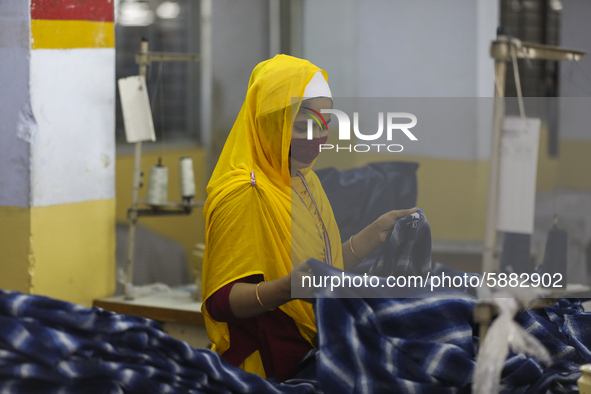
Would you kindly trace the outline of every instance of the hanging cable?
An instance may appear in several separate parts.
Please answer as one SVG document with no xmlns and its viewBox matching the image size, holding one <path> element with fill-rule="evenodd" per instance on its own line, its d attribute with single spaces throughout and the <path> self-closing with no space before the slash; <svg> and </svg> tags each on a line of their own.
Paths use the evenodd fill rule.
<svg viewBox="0 0 591 394">
<path fill-rule="evenodd" d="M 514 76 L 516 88 L 518 99 L 519 109 L 521 118 L 525 121 L 526 119 L 522 94 L 519 72 L 517 58 L 517 52 L 518 48 L 522 51 L 521 41 L 517 39 L 511 39 L 510 49 L 512 61 Z"/>
<path fill-rule="evenodd" d="M 158 74 L 156 80 L 153 85 L 153 90 L 154 90 L 150 104 L 152 113 L 154 113 L 154 109 L 156 98 L 158 94 L 158 90 L 162 75 L 162 69 L 163 63 L 159 63 L 159 69 Z"/>
</svg>

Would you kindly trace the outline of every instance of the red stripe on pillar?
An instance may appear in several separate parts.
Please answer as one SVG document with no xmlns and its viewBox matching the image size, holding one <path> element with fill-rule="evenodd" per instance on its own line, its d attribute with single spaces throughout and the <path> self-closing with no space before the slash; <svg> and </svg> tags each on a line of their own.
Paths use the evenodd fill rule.
<svg viewBox="0 0 591 394">
<path fill-rule="evenodd" d="M 91 21 L 114 22 L 114 0 L 31 0 L 31 19 L 58 20 L 78 20 Z"/>
</svg>

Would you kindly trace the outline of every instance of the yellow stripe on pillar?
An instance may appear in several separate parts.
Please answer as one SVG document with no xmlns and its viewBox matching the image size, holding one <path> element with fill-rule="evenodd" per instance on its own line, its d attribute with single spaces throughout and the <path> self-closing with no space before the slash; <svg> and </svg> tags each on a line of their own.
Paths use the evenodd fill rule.
<svg viewBox="0 0 591 394">
<path fill-rule="evenodd" d="M 62 49 L 85 48 L 113 48 L 115 44 L 114 37 L 114 24 L 110 22 L 82 21 L 71 20 L 31 20 L 32 49 Z"/>
<path fill-rule="evenodd" d="M 44 295 L 90 307 L 94 299 L 112 295 L 115 290 L 115 199 L 106 199 L 31 208 L 31 250 L 34 257 L 34 266 L 32 266 L 32 294 Z"/>
<path fill-rule="evenodd" d="M 30 209 L 25 207 L 20 207 L 0 206 L 0 289 L 5 290 L 18 291 L 26 293 L 30 292 L 31 282 L 30 268 L 31 264 L 30 243 L 31 234 L 30 223 Z"/>
</svg>

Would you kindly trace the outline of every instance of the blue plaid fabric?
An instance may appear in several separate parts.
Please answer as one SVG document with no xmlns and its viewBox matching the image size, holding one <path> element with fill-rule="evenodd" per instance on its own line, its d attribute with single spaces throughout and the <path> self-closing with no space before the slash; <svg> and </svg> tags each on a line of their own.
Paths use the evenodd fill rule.
<svg viewBox="0 0 591 394">
<path fill-rule="evenodd" d="M 315 393 L 314 382 L 295 382 L 291 384 L 275 384 L 225 363 L 217 353 L 204 349 L 193 349 L 185 343 L 174 339 L 164 333 L 156 322 L 133 316 L 119 315 L 96 308 L 90 309 L 45 297 L 25 295 L 19 293 L 0 291 L 0 392 L 4 394 L 19 393 L 143 393 Z"/>
<path fill-rule="evenodd" d="M 439 289 L 434 293 L 424 288 L 421 298 L 361 298 L 371 295 L 372 288 L 339 288 L 338 297 L 330 297 L 324 288 L 315 306 L 320 347 L 307 357 L 316 360 L 316 375 L 322 389 L 331 393 L 470 393 L 478 345 L 477 327 L 473 321 L 473 309 L 477 299 L 454 289 Z M 517 312 L 515 320 L 547 347 L 553 359 L 553 364 L 547 367 L 522 354 L 511 354 L 506 361 L 502 372 L 501 393 L 578 393 L 576 381 L 580 376 L 579 365 L 591 362 L 591 314 L 584 312 L 579 300 L 560 300 L 554 307 Z M 450 272 L 441 265 L 431 265 L 430 247 L 431 240 L 429 227 L 423 212 L 418 215 L 408 216 L 398 222 L 372 272 L 383 275 L 438 275 L 444 270 L 448 276 L 463 275 L 460 271 Z M 342 276 L 341 271 L 315 260 L 309 260 L 314 276 Z M 421 295 L 419 289 L 412 296 Z"/>
<path fill-rule="evenodd" d="M 398 393 L 469 393 L 474 371 L 478 342 L 478 334 L 472 316 L 475 299 L 466 298 L 444 298 L 411 299 L 345 298 L 318 298 L 316 305 L 316 320 L 319 338 L 319 348 L 315 350 L 317 378 L 324 392 L 371 393 L 393 392 Z M 511 354 L 505 363 L 501 384 L 503 393 L 578 393 L 576 381 L 580 376 L 579 365 L 591 362 L 591 314 L 582 312 L 579 301 L 560 300 L 555 306 L 533 311 L 521 311 L 515 319 L 547 347 L 553 358 L 553 365 L 545 367 L 532 358 L 519 354 Z M 332 275 L 334 270 L 319 264 L 313 268 Z"/>
<path fill-rule="evenodd" d="M 203 349 L 194 349 L 164 333 L 156 322 L 138 317 L 119 315 L 96 308 L 90 309 L 40 296 L 0 291 L 0 393 L 18 393 L 286 393 L 469 393 L 474 371 L 478 340 L 472 315 L 476 299 L 455 289 L 441 289 L 438 294 L 446 298 L 355 298 L 368 289 L 341 289 L 340 295 L 348 298 L 319 298 L 315 305 L 319 347 L 311 352 L 301 364 L 307 368 L 298 377 L 282 384 L 276 384 L 226 364 L 217 353 Z M 561 300 L 555 306 L 537 310 L 520 311 L 514 319 L 547 347 L 553 359 L 553 366 L 542 366 L 533 358 L 518 354 L 511 354 L 505 362 L 501 383 L 502 393 L 577 393 L 578 365 L 591 362 L 591 314 L 583 312 L 579 300 Z M 316 260 L 309 260 L 314 275 L 341 275 L 341 271 Z M 405 271 L 416 273 L 413 248 L 402 248 L 411 253 L 388 251 L 392 257 L 409 260 Z M 402 241 L 390 242 L 388 248 L 421 243 L 401 234 L 409 227 L 399 227 Z M 434 295 L 427 289 L 418 289 L 416 294 Z M 429 267 L 436 275 L 441 267 Z M 427 232 L 415 231 L 419 238 Z M 426 265 L 419 261 L 420 273 Z"/>
</svg>

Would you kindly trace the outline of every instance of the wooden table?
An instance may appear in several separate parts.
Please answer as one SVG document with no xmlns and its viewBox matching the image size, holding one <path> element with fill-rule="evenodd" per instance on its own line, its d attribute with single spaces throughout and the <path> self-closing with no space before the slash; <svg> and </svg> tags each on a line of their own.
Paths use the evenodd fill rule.
<svg viewBox="0 0 591 394">
<path fill-rule="evenodd" d="M 205 329 L 205 321 L 201 309 L 202 303 L 194 300 L 188 287 L 184 286 L 179 289 L 173 289 L 169 292 L 157 292 L 131 300 L 124 300 L 124 296 L 115 296 L 98 299 L 93 302 L 94 306 L 120 314 L 132 315 L 155 320 L 161 323 L 165 332 L 177 339 L 185 341 L 193 347 L 208 347 L 209 341 Z"/>
</svg>

